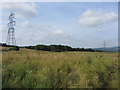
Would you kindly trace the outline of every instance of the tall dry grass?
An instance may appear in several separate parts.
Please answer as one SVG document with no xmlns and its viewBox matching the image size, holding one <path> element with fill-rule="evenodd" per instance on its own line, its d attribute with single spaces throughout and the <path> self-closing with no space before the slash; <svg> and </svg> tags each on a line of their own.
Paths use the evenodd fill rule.
<svg viewBox="0 0 120 90">
<path fill-rule="evenodd" d="M 11 51 L 3 52 L 2 55 L 2 60 L 3 66 L 2 64 L 3 72 L 3 88 L 104 88 L 102 87 L 111 88 L 117 88 L 118 86 L 118 55 L 117 53 L 93 52 L 51 52 L 32 50 L 26 49 L 22 49 L 19 51 Z"/>
</svg>

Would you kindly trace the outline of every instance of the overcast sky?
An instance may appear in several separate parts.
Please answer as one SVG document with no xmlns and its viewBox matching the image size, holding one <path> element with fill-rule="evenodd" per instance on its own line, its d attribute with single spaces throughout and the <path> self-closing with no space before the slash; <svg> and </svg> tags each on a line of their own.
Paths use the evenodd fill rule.
<svg viewBox="0 0 120 90">
<path fill-rule="evenodd" d="M 7 23 L 9 22 L 8 17 L 12 10 L 15 14 L 15 19 L 16 23 L 15 30 L 15 34 L 17 45 L 28 45 L 45 44 L 49 45 L 50 44 L 57 44 L 68 45 L 74 47 L 103 47 L 104 43 L 105 40 L 106 44 L 106 47 L 115 46 L 119 45 L 118 44 L 118 3 L 116 2 L 25 2 L 18 2 L 14 3 L 10 2 L 12 3 L 3 3 L 2 14 L 2 24 L 3 28 L 1 29 L 0 30 L 2 33 L 2 42 L 6 42 L 7 36 L 7 32 L 8 28 L 7 27 Z"/>
</svg>

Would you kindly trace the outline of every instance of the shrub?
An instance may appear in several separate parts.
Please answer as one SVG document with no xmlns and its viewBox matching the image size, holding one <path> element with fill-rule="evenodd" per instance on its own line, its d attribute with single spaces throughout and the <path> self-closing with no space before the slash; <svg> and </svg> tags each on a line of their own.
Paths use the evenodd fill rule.
<svg viewBox="0 0 120 90">
<path fill-rule="evenodd" d="M 19 47 L 17 46 L 10 48 L 9 50 L 19 51 Z"/>
</svg>

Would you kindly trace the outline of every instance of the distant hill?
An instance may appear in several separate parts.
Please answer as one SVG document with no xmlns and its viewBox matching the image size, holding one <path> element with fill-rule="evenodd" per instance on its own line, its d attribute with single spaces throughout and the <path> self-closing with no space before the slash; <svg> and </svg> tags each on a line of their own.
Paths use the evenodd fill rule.
<svg viewBox="0 0 120 90">
<path fill-rule="evenodd" d="M 111 52 L 118 52 L 118 49 L 120 53 L 120 46 L 114 46 L 116 47 L 112 47 L 100 48 L 92 48 L 95 50 L 99 50 Z"/>
</svg>

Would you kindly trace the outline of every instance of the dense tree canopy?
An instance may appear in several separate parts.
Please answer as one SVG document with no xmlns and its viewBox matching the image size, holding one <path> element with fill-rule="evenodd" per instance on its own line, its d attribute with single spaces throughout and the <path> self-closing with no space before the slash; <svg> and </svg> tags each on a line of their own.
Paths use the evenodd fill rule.
<svg viewBox="0 0 120 90">
<path fill-rule="evenodd" d="M 25 48 L 38 50 L 51 51 L 56 52 L 69 51 L 88 51 L 93 52 L 97 51 L 102 52 L 100 50 L 96 50 L 89 48 L 73 48 L 69 46 L 61 45 L 38 45 L 34 46 L 23 46 L 20 48 Z M 13 48 L 11 49 L 18 49 L 18 46 L 13 46 L 7 45 L 4 43 L 2 44 L 0 44 L 0 46 L 11 47 L 15 47 Z"/>
<path fill-rule="evenodd" d="M 24 48 L 33 49 L 39 50 L 50 51 L 58 52 L 67 51 L 89 51 L 93 52 L 96 51 L 90 48 L 85 48 L 87 49 L 83 48 L 73 48 L 69 46 L 59 45 L 38 45 L 34 46 L 28 46 Z"/>
</svg>

